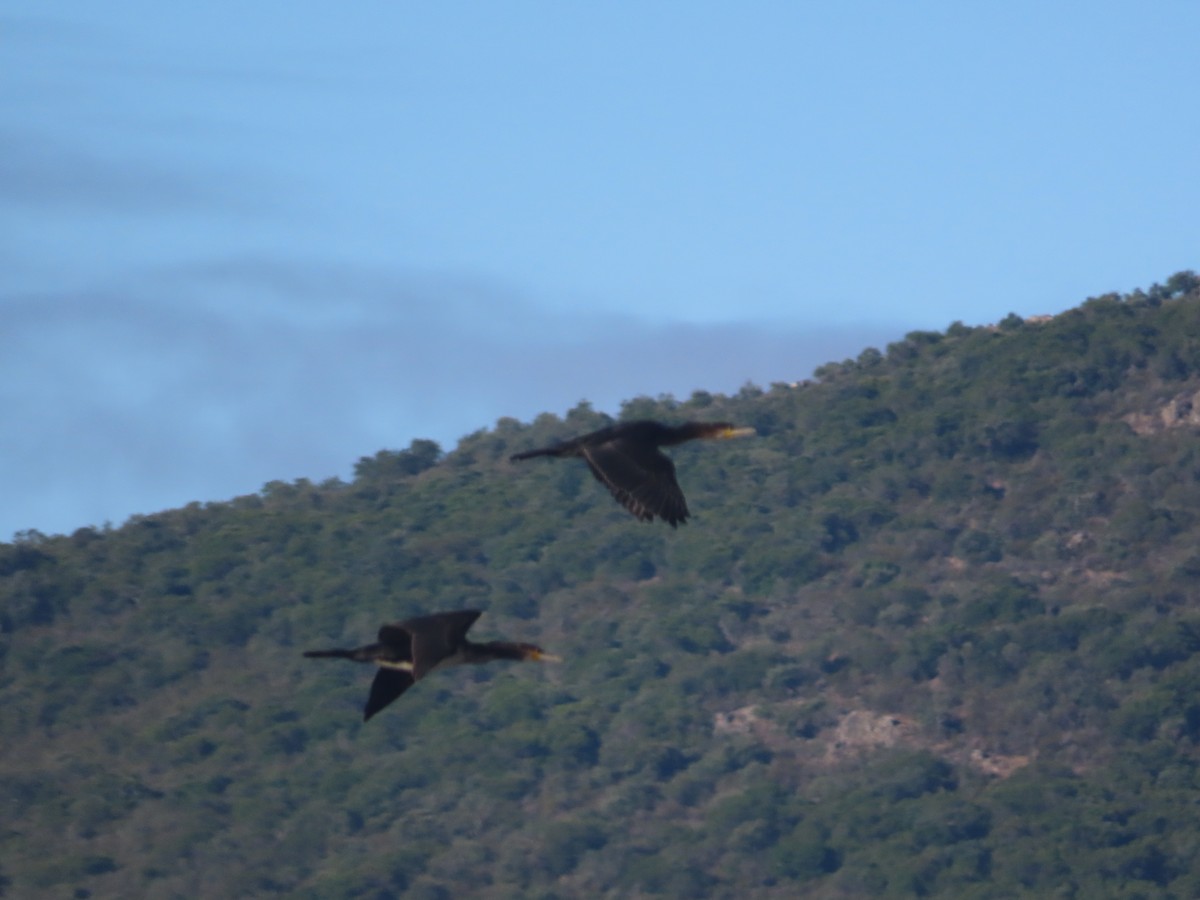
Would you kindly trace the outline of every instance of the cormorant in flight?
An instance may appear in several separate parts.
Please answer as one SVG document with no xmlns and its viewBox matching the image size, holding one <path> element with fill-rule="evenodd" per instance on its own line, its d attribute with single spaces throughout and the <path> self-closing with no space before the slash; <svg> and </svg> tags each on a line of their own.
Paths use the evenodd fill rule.
<svg viewBox="0 0 1200 900">
<path fill-rule="evenodd" d="M 364 711 L 364 721 L 368 720 L 434 669 L 463 664 L 481 664 L 496 660 L 525 660 L 562 661 L 533 644 L 496 641 L 476 644 L 467 639 L 466 633 L 481 614 L 478 609 L 438 613 L 384 625 L 379 629 L 377 642 L 354 649 L 309 650 L 302 655 L 312 658 L 342 658 L 378 665 L 378 669 Z"/>
<path fill-rule="evenodd" d="M 514 461 L 543 456 L 583 458 L 594 476 L 609 489 L 615 499 L 639 520 L 651 521 L 656 515 L 674 527 L 688 519 L 689 513 L 684 496 L 676 480 L 674 463 L 658 448 L 675 445 L 694 439 L 718 439 L 754 434 L 755 429 L 737 427 L 725 422 L 689 422 L 676 426 L 668 426 L 652 420 L 638 420 L 618 424 L 548 447 L 514 454 L 509 458 Z"/>
</svg>

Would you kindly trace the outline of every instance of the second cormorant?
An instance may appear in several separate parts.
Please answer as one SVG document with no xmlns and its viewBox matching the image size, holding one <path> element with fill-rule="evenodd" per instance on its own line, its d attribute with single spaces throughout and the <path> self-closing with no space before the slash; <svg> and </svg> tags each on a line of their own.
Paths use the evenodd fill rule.
<svg viewBox="0 0 1200 900">
<path fill-rule="evenodd" d="M 437 668 L 466 664 L 480 664 L 498 660 L 561 661 L 559 657 L 548 654 L 534 644 L 497 641 L 476 644 L 467 639 L 466 633 L 481 614 L 478 609 L 438 613 L 384 625 L 378 630 L 378 642 L 352 649 L 309 650 L 302 655 L 312 658 L 343 658 L 379 666 L 363 715 L 365 722 L 400 696 L 418 680 Z"/>
</svg>

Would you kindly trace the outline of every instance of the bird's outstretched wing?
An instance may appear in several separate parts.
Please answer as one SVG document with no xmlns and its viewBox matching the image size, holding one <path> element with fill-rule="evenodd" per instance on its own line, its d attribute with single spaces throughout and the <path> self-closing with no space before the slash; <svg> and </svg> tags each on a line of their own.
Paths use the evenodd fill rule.
<svg viewBox="0 0 1200 900">
<path fill-rule="evenodd" d="M 675 467 L 670 459 L 653 446 L 618 439 L 596 446 L 583 448 L 583 456 L 594 476 L 608 488 L 616 500 L 640 520 L 649 521 L 657 515 L 673 527 L 687 519 L 689 514 L 684 496 L 675 478 Z"/>
<path fill-rule="evenodd" d="M 402 695 L 416 680 L 411 672 L 401 669 L 382 667 L 379 668 L 373 681 L 367 703 L 364 709 L 364 722 Z"/>
<path fill-rule="evenodd" d="M 413 676 L 419 680 L 445 659 L 455 654 L 461 646 L 469 629 L 483 612 L 479 610 L 463 610 L 435 614 L 408 620 L 396 626 L 403 629 L 410 635 L 412 653 L 411 657 Z"/>
<path fill-rule="evenodd" d="M 386 624 L 380 627 L 377 637 L 377 642 L 387 648 L 389 658 L 395 661 L 401 661 L 412 662 L 412 638 L 406 622 L 398 622 Z"/>
</svg>

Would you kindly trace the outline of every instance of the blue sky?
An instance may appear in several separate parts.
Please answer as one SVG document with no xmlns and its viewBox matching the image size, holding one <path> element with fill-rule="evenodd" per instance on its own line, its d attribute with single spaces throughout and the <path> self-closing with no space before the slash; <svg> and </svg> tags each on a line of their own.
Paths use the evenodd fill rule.
<svg viewBox="0 0 1200 900">
<path fill-rule="evenodd" d="M 1113 3 L 365 3 L 97 3 L 11 0 L 0 15 L 7 69 L 0 83 L 0 404 L 0 540 L 30 527 L 50 534 L 256 490 L 272 479 L 349 477 L 355 459 L 426 436 L 446 446 L 501 417 L 565 411 L 584 398 L 614 414 L 626 398 L 804 379 L 817 366 L 926 328 L 1061 311 L 1095 294 L 1144 286 L 1199 265 L 1200 60 L 1190 46 L 1200 27 L 1200 3 Z"/>
</svg>

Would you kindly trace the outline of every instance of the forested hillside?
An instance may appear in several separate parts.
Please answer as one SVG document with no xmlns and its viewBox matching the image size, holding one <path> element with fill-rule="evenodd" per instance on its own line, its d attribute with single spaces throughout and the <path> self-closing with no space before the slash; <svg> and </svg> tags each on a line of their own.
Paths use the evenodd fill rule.
<svg viewBox="0 0 1200 900">
<path fill-rule="evenodd" d="M 445 453 L 428 440 L 361 459 L 351 483 L 268 483 L 260 493 L 52 538 L 30 532 L 0 547 L 0 881 L 9 897 L 593 898 L 694 897 L 1197 898 L 1200 883 L 1200 280 L 1183 272 L 1145 292 L 1094 298 L 1057 317 L 910 334 L 885 349 L 821 368 L 811 380 L 719 395 L 629 400 L 621 418 L 723 419 L 757 428 L 758 437 L 683 445 L 672 452 L 694 517 L 679 530 L 634 521 L 575 459 L 509 463 L 508 455 L 609 423 L 587 405 L 525 423 L 504 419 Z M 565 658 L 562 664 L 497 664 L 436 672 L 364 726 L 360 717 L 373 669 L 300 657 L 306 648 L 367 644 L 384 621 L 466 606 L 485 610 L 471 637 L 532 641 Z"/>
</svg>

